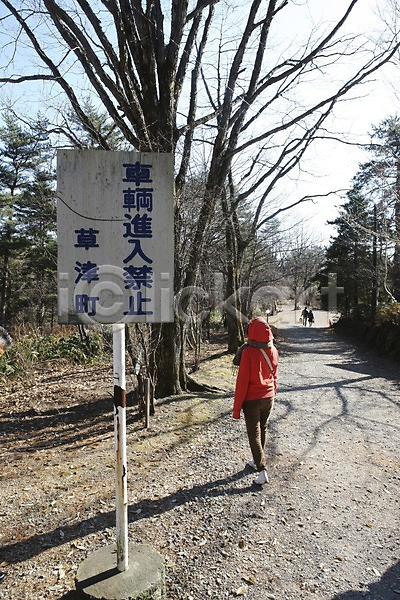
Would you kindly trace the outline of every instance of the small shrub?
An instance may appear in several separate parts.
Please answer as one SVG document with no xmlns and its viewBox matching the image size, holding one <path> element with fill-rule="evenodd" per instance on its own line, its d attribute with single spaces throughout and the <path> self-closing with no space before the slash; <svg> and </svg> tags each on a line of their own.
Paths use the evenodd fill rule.
<svg viewBox="0 0 400 600">
<path fill-rule="evenodd" d="M 16 340 L 9 350 L 0 359 L 0 375 L 8 376 L 29 370 L 35 364 L 39 362 L 52 361 L 65 361 L 73 363 L 84 364 L 90 363 L 103 355 L 103 339 L 100 332 L 91 332 L 91 334 L 81 339 L 80 335 L 77 333 L 67 336 L 58 336 L 54 335 L 46 336 L 39 336 L 32 334 L 23 336 Z"/>
<path fill-rule="evenodd" d="M 400 303 L 398 302 L 387 304 L 387 305 L 380 308 L 377 315 L 377 324 L 380 325 L 384 323 L 390 323 L 394 325 L 400 325 Z"/>
</svg>

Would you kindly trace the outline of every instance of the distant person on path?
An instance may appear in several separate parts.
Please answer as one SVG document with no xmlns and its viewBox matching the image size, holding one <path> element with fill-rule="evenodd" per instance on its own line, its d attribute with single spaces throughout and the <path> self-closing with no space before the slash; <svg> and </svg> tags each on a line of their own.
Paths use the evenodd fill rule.
<svg viewBox="0 0 400 600">
<path fill-rule="evenodd" d="M 301 314 L 303 321 L 303 326 L 306 326 L 307 324 L 308 317 L 309 313 L 307 307 L 305 306 Z"/>
<path fill-rule="evenodd" d="M 309 326 L 313 326 L 312 325 L 315 321 L 312 309 L 310 308 L 308 312 L 308 316 Z"/>
<path fill-rule="evenodd" d="M 12 342 L 12 338 L 4 328 L 0 326 L 0 356 L 4 354 L 5 350 L 10 346 Z"/>
<path fill-rule="evenodd" d="M 268 482 L 264 449 L 266 440 L 268 422 L 276 396 L 277 384 L 278 352 L 273 343 L 273 336 L 270 326 L 262 317 L 256 317 L 249 322 L 248 329 L 248 343 L 242 346 L 236 354 L 240 356 L 240 360 L 235 389 L 233 412 L 233 419 L 240 419 L 241 408 L 244 414 L 248 438 L 253 460 L 248 463 L 254 470 L 258 471 L 258 475 L 253 482 L 260 485 Z"/>
</svg>

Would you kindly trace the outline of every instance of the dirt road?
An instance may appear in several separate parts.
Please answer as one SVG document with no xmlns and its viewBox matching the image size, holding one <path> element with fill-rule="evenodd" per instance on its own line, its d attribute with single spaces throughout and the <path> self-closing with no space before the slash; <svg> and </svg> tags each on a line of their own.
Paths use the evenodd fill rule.
<svg viewBox="0 0 400 600">
<path fill-rule="evenodd" d="M 220 388 L 222 392 L 160 399 L 150 429 L 145 431 L 132 413 L 128 421 L 129 531 L 131 541 L 150 544 L 166 556 L 168 600 L 197 600 L 245 597 L 251 600 L 400 600 L 399 533 L 399 365 L 353 348 L 326 327 L 326 314 L 317 313 L 315 326 L 304 328 L 297 322 L 298 314 L 289 311 L 279 314 L 281 364 L 279 394 L 271 422 L 268 445 L 270 483 L 262 489 L 252 484 L 254 474 L 244 465 L 249 457 L 243 419 L 236 423 L 231 419 L 232 393 L 231 359 L 219 345 L 211 345 L 197 378 Z M 0 502 L 2 545 L 0 568 L 7 575 L 0 584 L 0 597 L 8 600 L 75 599 L 73 576 L 85 555 L 115 538 L 114 491 L 112 452 L 112 410 L 107 386 L 110 372 L 85 371 L 35 379 L 35 387 L 11 386 L 1 397 L 1 426 L 4 434 L 2 483 Z"/>
<path fill-rule="evenodd" d="M 282 347 L 279 400 L 272 425 L 273 474 L 277 477 L 265 494 L 275 513 L 273 521 L 277 549 L 272 558 L 275 573 L 280 573 L 279 586 L 274 585 L 276 598 L 306 598 L 311 597 L 347 600 L 362 598 L 389 600 L 400 597 L 399 538 L 399 438 L 400 376 L 398 364 L 353 349 L 348 343 L 338 340 L 331 330 L 325 329 L 327 313 L 316 312 L 316 325 L 310 328 L 300 325 L 293 313 L 282 313 L 279 326 L 289 342 Z M 281 506 L 275 502 L 277 497 L 283 500 Z"/>
</svg>

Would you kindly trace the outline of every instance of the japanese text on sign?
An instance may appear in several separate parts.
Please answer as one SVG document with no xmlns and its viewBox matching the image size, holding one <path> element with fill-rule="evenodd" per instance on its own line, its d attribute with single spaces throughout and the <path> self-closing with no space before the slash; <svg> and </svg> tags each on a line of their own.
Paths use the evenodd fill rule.
<svg viewBox="0 0 400 600">
<path fill-rule="evenodd" d="M 59 322 L 93 322 L 167 321 L 172 319 L 173 279 L 173 240 L 172 161 L 170 155 L 125 153 L 127 152 L 81 151 L 60 151 L 58 158 L 58 189 L 59 267 Z"/>
</svg>

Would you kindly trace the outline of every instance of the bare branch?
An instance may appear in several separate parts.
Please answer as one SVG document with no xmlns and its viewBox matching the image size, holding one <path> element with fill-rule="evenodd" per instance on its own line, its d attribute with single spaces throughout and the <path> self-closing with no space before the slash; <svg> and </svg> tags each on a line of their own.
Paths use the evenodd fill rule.
<svg viewBox="0 0 400 600">
<path fill-rule="evenodd" d="M 178 67 L 176 76 L 175 81 L 175 86 L 174 93 L 175 101 L 177 101 L 180 95 L 187 70 L 188 65 L 191 54 L 196 36 L 201 20 L 201 13 L 198 13 L 194 19 L 182 53 L 181 59 Z"/>
<path fill-rule="evenodd" d="M 275 211 L 269 215 L 264 219 L 257 224 L 257 229 L 259 229 L 268 222 L 276 218 L 280 213 L 286 212 L 299 205 L 305 202 L 313 201 L 317 198 L 323 197 L 327 197 L 348 191 L 348 189 L 340 189 L 332 191 L 325 194 L 315 194 L 310 196 L 306 195 L 289 205 L 280 208 Z"/>
<path fill-rule="evenodd" d="M 184 145 L 180 169 L 176 179 L 176 187 L 178 195 L 181 191 L 186 178 L 189 165 L 189 161 L 191 153 L 194 129 L 195 129 L 195 117 L 197 105 L 197 92 L 200 68 L 202 58 L 206 45 L 214 13 L 214 7 L 210 6 L 208 16 L 204 28 L 202 37 L 197 54 L 195 67 L 192 72 L 190 98 L 189 110 L 187 122 L 187 129 L 185 137 Z"/>
<path fill-rule="evenodd" d="M 11 83 L 9 84 L 21 83 L 29 81 L 39 80 L 48 81 L 55 81 L 58 79 L 52 75 L 37 75 L 32 75 L 20 76 L 16 78 L 13 76 L 2 78 L 0 78 L 0 83 Z"/>
<path fill-rule="evenodd" d="M 109 113 L 124 133 L 127 139 L 138 148 L 138 141 L 126 125 L 111 101 L 103 86 L 103 83 L 112 94 L 120 105 L 128 118 L 130 115 L 130 108 L 119 88 L 106 73 L 93 49 L 81 30 L 70 16 L 53 0 L 43 0 L 49 11 L 55 25 L 63 38 L 76 55 L 91 83 L 98 94 Z"/>
<path fill-rule="evenodd" d="M 186 22 L 188 22 L 193 19 L 199 16 L 201 16 L 201 12 L 207 7 L 211 7 L 218 3 L 221 0 L 198 0 L 198 3 L 195 9 L 188 14 L 186 18 Z"/>
<path fill-rule="evenodd" d="M 98 133 L 82 109 L 78 100 L 72 88 L 62 76 L 57 67 L 46 54 L 41 47 L 33 32 L 19 13 L 11 4 L 8 0 L 2 0 L 3 3 L 18 21 L 29 38 L 36 52 L 52 73 L 54 78 L 60 85 L 69 99 L 74 109 L 84 125 L 97 139 L 101 147 L 108 149 L 108 143 Z"/>
<path fill-rule="evenodd" d="M 350 14 L 359 0 L 352 0 L 344 15 L 335 25 L 329 33 L 312 51 L 301 59 L 292 61 L 292 64 L 288 61 L 289 68 L 282 71 L 279 75 L 273 76 L 267 79 L 264 84 L 260 85 L 255 92 L 253 96 L 249 101 L 250 102 L 254 101 L 266 88 L 290 76 L 297 71 L 301 70 L 305 65 L 313 61 L 329 43 L 347 20 Z"/>
<path fill-rule="evenodd" d="M 341 98 L 345 95 L 355 86 L 363 82 L 366 78 L 385 64 L 390 61 L 392 57 L 396 54 L 400 46 L 400 42 L 396 42 L 392 49 L 389 53 L 382 52 L 378 60 L 372 58 L 368 65 L 364 66 L 348 81 L 335 93 L 317 103 L 299 114 L 285 123 L 269 130 L 260 135 L 253 138 L 242 145 L 237 147 L 232 153 L 233 155 L 242 152 L 247 148 L 279 132 L 283 131 L 304 120 L 309 116 L 327 105 L 334 105 Z"/>
</svg>

